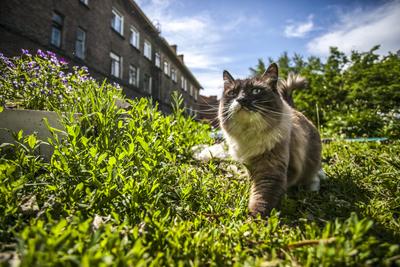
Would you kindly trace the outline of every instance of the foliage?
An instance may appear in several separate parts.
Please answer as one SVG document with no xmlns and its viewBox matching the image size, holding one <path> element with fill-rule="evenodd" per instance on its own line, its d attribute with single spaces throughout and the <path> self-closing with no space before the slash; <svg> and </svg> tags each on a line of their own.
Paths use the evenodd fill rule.
<svg viewBox="0 0 400 267">
<path fill-rule="evenodd" d="M 298 73 L 306 77 L 309 82 L 309 89 L 294 92 L 295 103 L 298 108 L 317 124 L 322 126 L 323 133 L 329 136 L 336 135 L 342 135 L 348 137 L 367 136 L 374 137 L 378 136 L 396 138 L 400 138 L 400 110 L 399 106 L 400 100 L 400 59 L 398 55 L 391 53 L 380 57 L 376 52 L 380 46 L 376 46 L 367 52 L 360 52 L 354 51 L 348 56 L 336 48 L 332 48 L 324 64 L 320 58 L 312 56 L 305 60 L 297 53 L 291 58 L 284 52 L 277 60 L 282 78 L 286 77 L 287 73 L 292 72 Z M 251 70 L 251 74 L 262 73 L 261 71 L 252 71 L 265 66 L 261 58 L 256 68 Z M 270 63 L 274 60 L 270 58 Z"/>
<path fill-rule="evenodd" d="M 23 132 L 15 133 L 16 143 L 1 147 L 0 168 L 0 247 L 4 264 L 12 258 L 23 266 L 228 266 L 278 266 L 296 265 L 319 266 L 368 265 L 399 265 L 399 252 L 400 228 L 397 222 L 400 203 L 399 187 L 400 163 L 396 153 L 400 148 L 400 143 L 384 144 L 357 144 L 333 143 L 325 147 L 326 169 L 329 179 L 322 182 L 321 193 L 316 193 L 294 190 L 283 201 L 280 213 L 274 212 L 267 221 L 248 218 L 247 209 L 249 184 L 246 178 L 228 162 L 212 161 L 208 163 L 197 162 L 191 158 L 191 147 L 196 144 L 209 143 L 209 128 L 185 117 L 178 107 L 181 100 L 177 96 L 173 115 L 164 116 L 146 99 L 130 101 L 131 110 L 117 109 L 116 99 L 120 92 L 112 86 L 92 84 L 83 90 L 76 90 L 76 97 L 81 97 L 82 105 L 77 104 L 75 110 L 80 112 L 79 117 L 68 111 L 59 114 L 65 129 L 64 134 L 50 127 L 54 134 L 53 139 L 47 140 L 54 149 L 54 154 L 48 163 L 35 153 L 41 142 L 35 135 L 24 136 Z"/>
<path fill-rule="evenodd" d="M 87 87 L 97 87 L 96 81 L 89 76 L 87 68 L 74 66 L 72 68 L 73 72 L 69 72 L 68 63 L 63 59 L 58 57 L 51 51 L 44 52 L 39 49 L 35 55 L 31 55 L 28 51 L 23 49 L 21 57 L 8 58 L 0 53 L 0 105 L 27 109 L 46 110 L 73 111 L 78 111 L 82 105 L 89 104 L 81 102 Z M 121 95 L 109 84 L 104 83 L 104 90 L 112 90 L 115 96 L 121 98 Z M 115 83 L 114 87 L 120 92 L 120 88 Z"/>
</svg>

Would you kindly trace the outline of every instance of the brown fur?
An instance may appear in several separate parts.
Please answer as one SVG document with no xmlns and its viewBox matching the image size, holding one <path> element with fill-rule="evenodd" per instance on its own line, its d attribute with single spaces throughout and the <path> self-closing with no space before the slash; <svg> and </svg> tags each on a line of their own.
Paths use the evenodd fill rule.
<svg viewBox="0 0 400 267">
<path fill-rule="evenodd" d="M 289 186 L 298 185 L 312 185 L 319 182 L 318 173 L 320 169 L 321 155 L 321 143 L 319 133 L 312 123 L 301 113 L 293 109 L 288 103 L 289 91 L 285 96 L 285 88 L 295 89 L 294 83 L 288 80 L 283 83 L 287 87 L 277 85 L 278 73 L 277 66 L 273 63 L 263 76 L 244 80 L 234 80 L 228 72 L 224 71 L 224 95 L 221 100 L 219 114 L 220 124 L 230 149 L 231 156 L 245 164 L 250 175 L 252 184 L 251 188 L 249 206 L 250 213 L 254 215 L 259 214 L 266 216 L 276 207 Z M 252 90 L 261 86 L 264 91 L 255 96 Z"/>
</svg>

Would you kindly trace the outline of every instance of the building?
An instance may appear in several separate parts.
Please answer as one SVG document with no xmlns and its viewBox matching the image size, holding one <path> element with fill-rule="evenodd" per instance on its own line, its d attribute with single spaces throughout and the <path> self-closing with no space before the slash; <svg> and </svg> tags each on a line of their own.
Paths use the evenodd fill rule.
<svg viewBox="0 0 400 267">
<path fill-rule="evenodd" d="M 190 113 L 198 109 L 198 97 L 201 86 L 189 69 L 185 66 L 183 55 L 177 55 L 177 45 L 170 45 L 161 35 L 159 31 L 133 0 L 65 0 L 61 1 L 41 0 L 30 1 L 18 0 L 0 1 L 0 51 L 7 56 L 21 55 L 21 48 L 33 51 L 39 49 L 53 51 L 74 65 L 86 65 L 93 77 L 119 83 L 123 88 L 125 94 L 131 98 L 150 96 L 158 102 L 161 110 L 167 113 L 171 112 L 171 92 L 176 91 L 181 92 L 184 98 L 184 103 Z"/>
<path fill-rule="evenodd" d="M 199 111 L 198 118 L 201 120 L 206 122 L 210 124 L 215 128 L 219 128 L 218 114 L 219 100 L 218 100 L 216 95 L 212 96 L 206 96 L 200 95 L 198 103 Z"/>
</svg>

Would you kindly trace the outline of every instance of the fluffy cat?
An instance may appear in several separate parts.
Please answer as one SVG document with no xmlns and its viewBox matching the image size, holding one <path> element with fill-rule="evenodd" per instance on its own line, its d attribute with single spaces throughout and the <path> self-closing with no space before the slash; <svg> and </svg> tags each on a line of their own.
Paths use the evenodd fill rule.
<svg viewBox="0 0 400 267">
<path fill-rule="evenodd" d="M 228 71 L 223 71 L 224 91 L 220 103 L 218 116 L 221 128 L 228 145 L 231 156 L 245 165 L 251 178 L 251 188 L 249 206 L 250 214 L 255 215 L 260 214 L 264 217 L 269 215 L 270 211 L 278 205 L 281 197 L 286 191 L 288 187 L 295 185 L 304 185 L 312 190 L 319 190 L 319 179 L 318 172 L 321 167 L 321 142 L 319 134 L 314 125 L 301 113 L 294 109 L 291 94 L 292 90 L 305 85 L 305 80 L 298 76 L 289 76 L 287 80 L 278 82 L 278 67 L 273 62 L 263 75 L 242 80 L 233 78 Z"/>
</svg>

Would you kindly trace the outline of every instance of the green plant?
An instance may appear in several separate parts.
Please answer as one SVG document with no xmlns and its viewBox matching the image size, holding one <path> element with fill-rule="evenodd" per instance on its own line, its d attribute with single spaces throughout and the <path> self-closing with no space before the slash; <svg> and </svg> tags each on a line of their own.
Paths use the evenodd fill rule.
<svg viewBox="0 0 400 267">
<path fill-rule="evenodd" d="M 384 56 L 379 56 L 376 52 L 380 46 L 375 46 L 370 51 L 364 52 L 352 51 L 350 55 L 346 55 L 335 47 L 331 48 L 330 53 L 325 61 L 313 56 L 304 59 L 296 53 L 291 59 L 285 51 L 276 61 L 279 65 L 281 78 L 285 78 L 289 72 L 299 73 L 308 79 L 309 88 L 294 92 L 294 99 L 297 109 L 301 111 L 316 124 L 320 123 L 324 133 L 330 137 L 340 135 L 348 137 L 358 137 L 362 136 L 375 137 L 386 137 L 395 139 L 400 137 L 400 113 L 398 106 L 400 99 L 400 58 L 395 54 L 390 52 Z M 252 75 L 259 74 L 266 68 L 264 62 L 261 58 L 256 67 L 250 69 Z M 317 105 L 321 112 L 317 114 L 315 109 Z M 270 63 L 274 60 L 270 58 Z"/>
<path fill-rule="evenodd" d="M 57 109 L 65 129 L 64 138 L 55 135 L 53 140 L 46 140 L 54 149 L 54 154 L 48 163 L 34 153 L 40 142 L 34 135 L 26 136 L 21 132 L 16 133 L 16 144 L 0 146 L 0 237 L 1 263 L 6 264 L 17 258 L 22 266 L 267 266 L 303 265 L 308 266 L 379 265 L 399 265 L 399 248 L 400 230 L 397 221 L 399 202 L 399 184 L 400 164 L 397 154 L 400 144 L 396 142 L 389 144 L 351 144 L 340 142 L 332 143 L 324 147 L 325 169 L 329 178 L 323 182 L 320 193 L 293 190 L 284 200 L 280 212 L 274 211 L 268 220 L 248 219 L 247 210 L 249 183 L 246 177 L 232 168 L 233 162 L 212 161 L 207 163 L 197 162 L 191 158 L 191 149 L 194 144 L 210 143 L 209 127 L 184 116 L 180 106 L 180 98 L 176 95 L 174 113 L 168 116 L 162 115 L 148 99 L 127 100 L 132 106 L 130 110 L 117 109 L 116 99 L 121 93 L 111 85 L 93 83 L 75 93 L 82 99 L 70 110 Z M 59 131 L 48 126 L 54 134 Z M 79 117 L 73 114 L 79 110 Z"/>
</svg>

